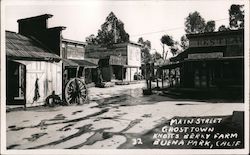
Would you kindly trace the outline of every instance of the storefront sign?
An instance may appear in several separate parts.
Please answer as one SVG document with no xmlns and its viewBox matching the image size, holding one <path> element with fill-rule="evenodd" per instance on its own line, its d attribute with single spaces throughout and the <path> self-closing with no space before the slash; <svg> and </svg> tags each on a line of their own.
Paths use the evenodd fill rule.
<svg viewBox="0 0 250 155">
<path fill-rule="evenodd" d="M 83 48 L 78 47 L 74 47 L 68 46 L 67 49 L 67 58 L 75 59 L 73 58 L 80 59 L 84 59 L 84 48 L 82 47 Z"/>
<path fill-rule="evenodd" d="M 195 39 L 191 39 L 189 43 L 190 47 L 202 47 L 217 46 L 234 45 L 242 44 L 243 42 L 242 37 L 240 36 L 234 36 L 230 37 L 223 37 L 203 38 Z"/>
<path fill-rule="evenodd" d="M 198 59 L 213 58 L 219 58 L 223 57 L 223 52 L 214 52 L 212 53 L 202 53 L 188 54 L 188 59 Z"/>
<path fill-rule="evenodd" d="M 109 60 L 109 64 L 112 65 L 126 65 L 126 58 L 119 56 L 110 56 Z"/>
</svg>

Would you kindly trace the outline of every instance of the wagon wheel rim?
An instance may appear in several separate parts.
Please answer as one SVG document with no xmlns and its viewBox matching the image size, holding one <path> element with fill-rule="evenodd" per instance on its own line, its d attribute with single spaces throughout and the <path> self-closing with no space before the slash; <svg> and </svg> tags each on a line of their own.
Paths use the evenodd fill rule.
<svg viewBox="0 0 250 155">
<path fill-rule="evenodd" d="M 71 79 L 67 84 L 65 88 L 65 99 L 68 104 L 75 104 L 73 103 L 81 104 L 85 103 L 87 100 L 87 89 L 86 85 L 81 79 L 77 78 L 73 79 Z"/>
</svg>

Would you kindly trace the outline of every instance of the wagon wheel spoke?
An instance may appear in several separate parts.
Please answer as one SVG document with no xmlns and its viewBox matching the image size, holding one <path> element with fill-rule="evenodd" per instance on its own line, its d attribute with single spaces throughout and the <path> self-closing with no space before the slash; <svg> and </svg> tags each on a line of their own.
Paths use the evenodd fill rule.
<svg viewBox="0 0 250 155">
<path fill-rule="evenodd" d="M 85 85 L 81 84 L 79 88 L 82 89 L 86 89 Z"/>
<path fill-rule="evenodd" d="M 84 99 L 80 97 L 79 100 L 79 104 L 82 104 L 86 101 Z"/>
<path fill-rule="evenodd" d="M 78 94 L 81 96 L 85 96 L 86 98 L 87 94 L 88 93 L 82 93 Z"/>
<path fill-rule="evenodd" d="M 82 91 L 81 89 L 81 93 L 85 93 L 85 95 L 87 91 L 85 90 L 87 89 L 83 89 Z"/>
<path fill-rule="evenodd" d="M 70 90 L 71 89 L 75 89 L 75 86 L 73 82 L 72 81 L 69 85 Z"/>
<path fill-rule="evenodd" d="M 75 102 L 73 103 L 78 103 L 78 97 L 75 97 Z"/>
<path fill-rule="evenodd" d="M 71 104 L 72 104 L 73 98 L 71 96 L 68 100 L 68 103 Z"/>
<path fill-rule="evenodd" d="M 81 99 L 85 102 L 87 100 L 86 96 L 80 96 Z"/>
<path fill-rule="evenodd" d="M 87 92 L 85 91 L 83 92 L 82 93 L 81 91 L 80 96 L 85 96 L 86 97 L 87 96 Z"/>
<path fill-rule="evenodd" d="M 73 92 L 73 89 L 68 88 L 70 89 L 67 90 L 67 94 L 68 92 L 69 94 Z"/>
<path fill-rule="evenodd" d="M 73 90 L 70 94 L 69 92 L 68 95 L 66 97 L 66 101 L 67 101 L 71 104 L 74 99 Z"/>
</svg>

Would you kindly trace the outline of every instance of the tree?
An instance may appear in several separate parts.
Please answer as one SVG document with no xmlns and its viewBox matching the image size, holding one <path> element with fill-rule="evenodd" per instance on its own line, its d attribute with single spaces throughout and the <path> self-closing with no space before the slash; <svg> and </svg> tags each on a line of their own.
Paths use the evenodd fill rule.
<svg viewBox="0 0 250 155">
<path fill-rule="evenodd" d="M 207 22 L 205 26 L 205 30 L 203 31 L 208 32 L 214 32 L 215 28 L 215 21 L 211 20 Z"/>
<path fill-rule="evenodd" d="M 165 61 L 164 60 L 162 57 L 162 55 L 158 52 L 156 50 L 156 52 L 152 54 L 152 60 L 156 66 L 164 64 Z"/>
<path fill-rule="evenodd" d="M 189 13 L 188 17 L 186 17 L 185 22 L 185 31 L 187 34 L 194 33 L 199 33 L 204 32 L 205 26 L 206 25 L 205 22 L 204 18 L 202 18 L 199 12 L 196 11 L 192 13 Z"/>
<path fill-rule="evenodd" d="M 235 29 L 239 29 L 244 28 L 244 11 L 243 9 L 244 5 L 238 5 L 235 4 L 231 5 L 231 6 L 229 10 L 229 22 L 230 28 Z"/>
<path fill-rule="evenodd" d="M 221 25 L 218 29 L 218 31 L 226 31 L 230 29 L 228 27 L 227 29 L 225 25 Z"/>
<path fill-rule="evenodd" d="M 91 40 L 95 40 L 94 44 L 108 44 L 119 43 L 128 42 L 129 40 L 129 34 L 125 31 L 124 27 L 124 23 L 116 17 L 114 13 L 112 12 L 110 12 L 110 13 L 107 17 L 105 21 L 101 26 L 101 29 L 98 30 L 98 34 L 97 37 L 94 38 L 93 36 L 86 38 L 89 41 L 89 39 Z M 93 42 L 91 41 L 90 41 L 91 44 Z"/>
<path fill-rule="evenodd" d="M 88 45 L 92 45 L 97 44 L 97 42 L 96 38 L 94 34 L 91 34 L 91 35 L 85 38 L 86 42 Z"/>
<path fill-rule="evenodd" d="M 170 51 L 172 54 L 174 56 L 178 54 L 180 50 L 179 49 L 180 45 L 179 42 L 175 41 L 174 40 L 174 44 L 170 47 Z"/>
<path fill-rule="evenodd" d="M 141 37 L 140 37 L 137 42 L 143 45 L 142 49 L 141 50 L 141 54 L 142 62 L 146 64 L 152 61 L 152 57 L 150 53 L 151 46 L 151 42 L 149 40 L 143 41 L 145 40 Z"/>
<path fill-rule="evenodd" d="M 152 54 L 152 58 L 155 63 L 156 61 L 162 58 L 162 55 L 158 52 L 156 52 Z"/>
<path fill-rule="evenodd" d="M 173 41 L 172 36 L 167 35 L 163 35 L 161 39 L 162 44 L 164 44 L 168 46 L 173 46 L 174 44 L 174 39 Z"/>
<path fill-rule="evenodd" d="M 183 51 L 187 49 L 189 45 L 189 42 L 186 36 L 187 35 L 183 35 L 181 38 L 181 44 L 180 45 Z"/>
<path fill-rule="evenodd" d="M 161 40 L 162 45 L 163 49 L 162 57 L 165 59 L 166 59 L 168 52 L 168 51 L 165 51 L 165 45 L 169 47 L 172 47 L 174 44 L 174 39 L 173 41 L 172 36 L 167 35 L 163 35 L 160 40 Z M 166 52 L 166 54 L 164 53 Z"/>
</svg>

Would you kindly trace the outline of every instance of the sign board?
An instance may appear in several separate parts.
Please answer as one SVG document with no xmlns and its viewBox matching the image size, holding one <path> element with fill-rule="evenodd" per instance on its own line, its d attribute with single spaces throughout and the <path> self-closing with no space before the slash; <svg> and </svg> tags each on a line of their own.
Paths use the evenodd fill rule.
<svg viewBox="0 0 250 155">
<path fill-rule="evenodd" d="M 83 48 L 75 47 L 68 46 L 67 49 L 67 58 L 71 58 L 75 59 L 73 58 L 80 59 L 84 59 L 84 48 L 82 47 Z"/>
<path fill-rule="evenodd" d="M 230 37 L 214 37 L 204 38 L 190 39 L 189 44 L 190 47 L 202 47 L 217 46 L 234 45 L 243 44 L 243 40 L 242 36 L 234 36 Z"/>
<path fill-rule="evenodd" d="M 109 64 L 112 65 L 126 65 L 126 58 L 125 58 L 121 56 L 110 56 L 109 60 Z"/>
<path fill-rule="evenodd" d="M 212 53 L 202 53 L 188 54 L 188 59 L 198 59 L 213 58 L 219 58 L 223 57 L 223 52 L 214 52 Z"/>
</svg>

